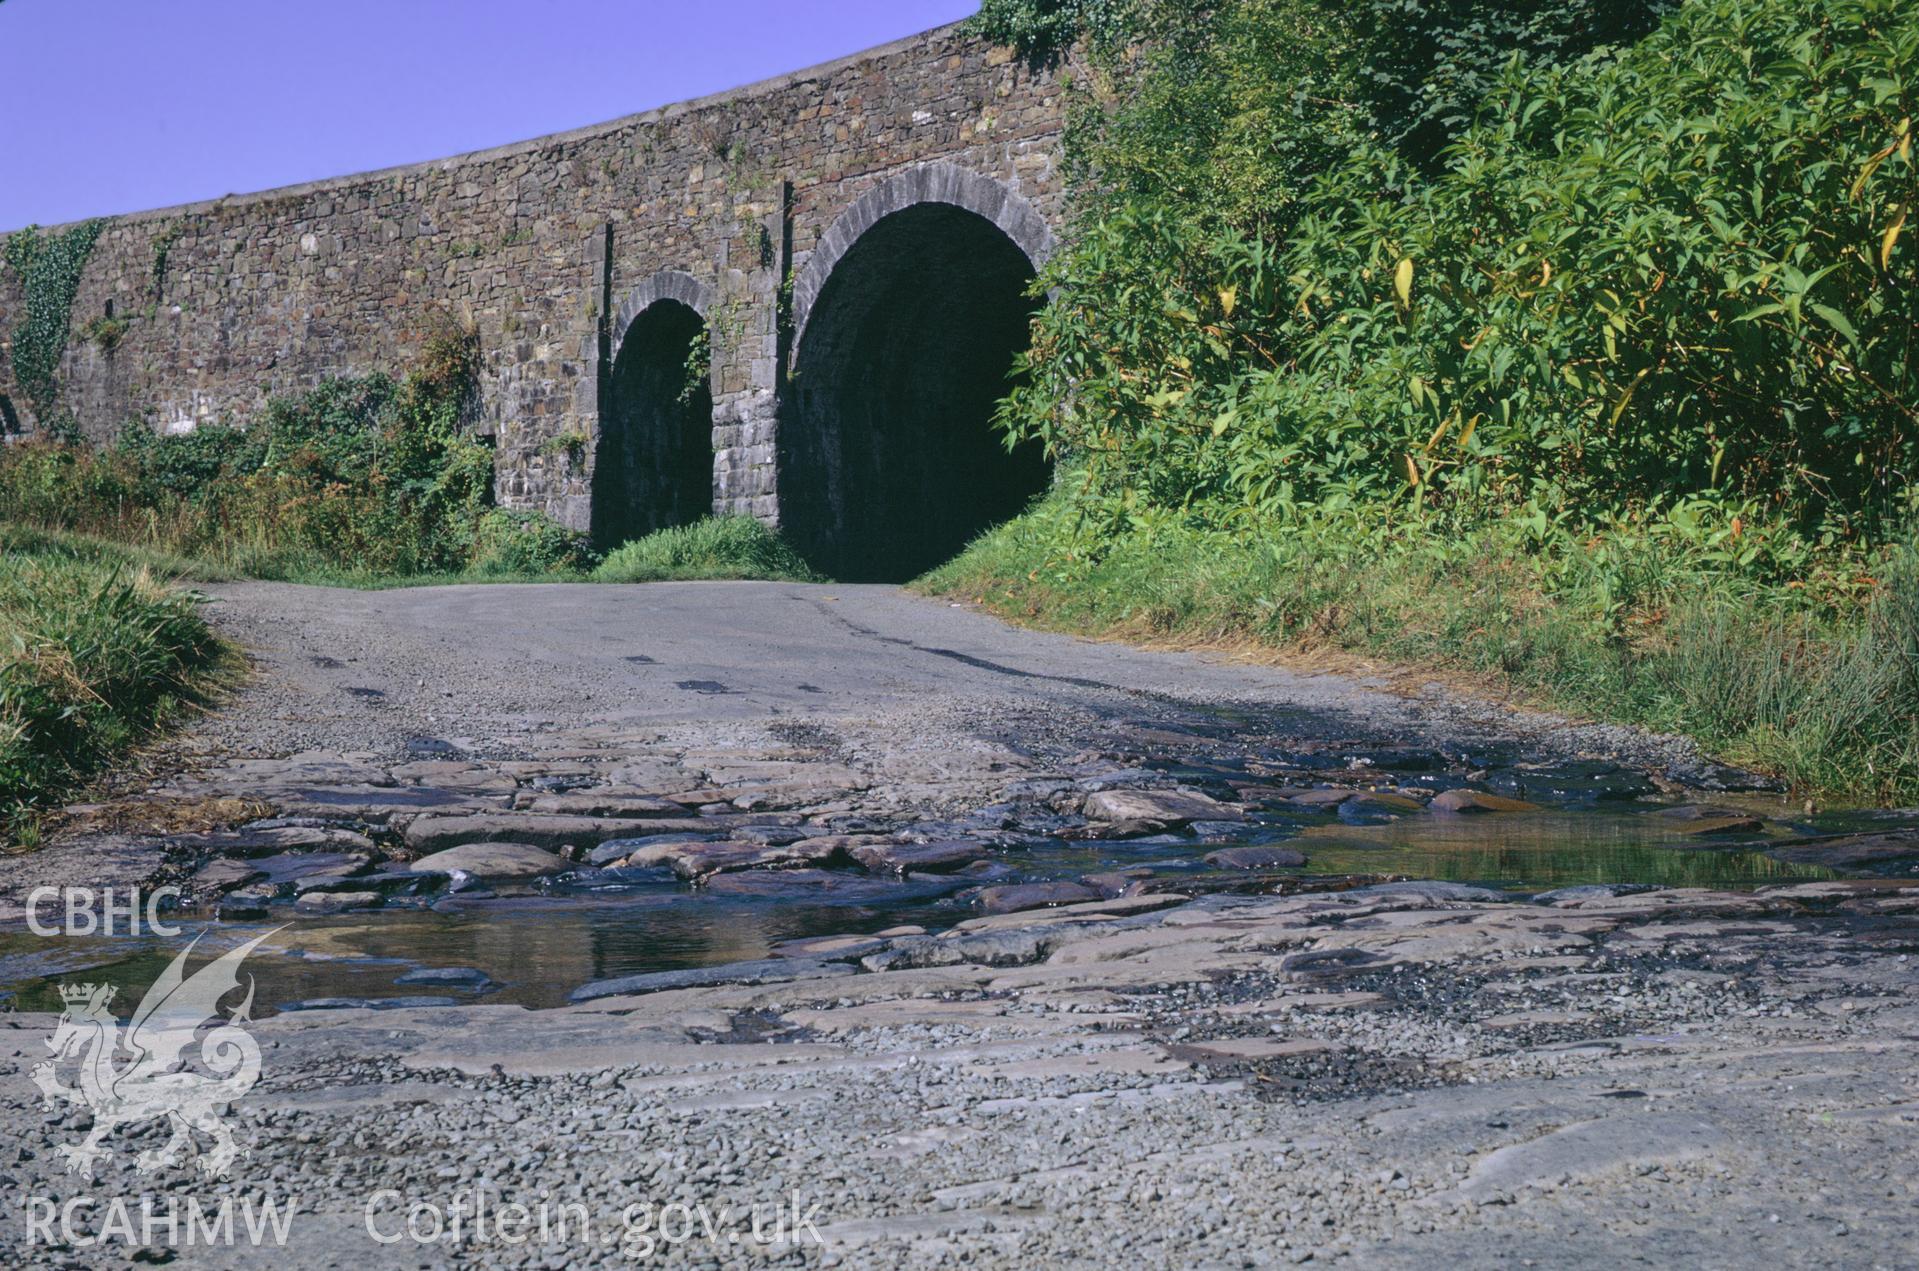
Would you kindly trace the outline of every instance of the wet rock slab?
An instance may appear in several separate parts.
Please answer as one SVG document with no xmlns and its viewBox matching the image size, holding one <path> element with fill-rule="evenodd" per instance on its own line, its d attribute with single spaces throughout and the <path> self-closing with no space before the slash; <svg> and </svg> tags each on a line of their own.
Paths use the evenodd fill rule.
<svg viewBox="0 0 1919 1271">
<path fill-rule="evenodd" d="M 564 858 L 532 844 L 507 842 L 477 842 L 449 848 L 415 860 L 408 866 L 411 872 L 419 874 L 466 874 L 476 878 L 492 879 L 536 878 L 562 873 L 573 867 Z"/>
<path fill-rule="evenodd" d="M 753 869 L 715 874 L 701 884 L 708 895 L 722 897 L 812 901 L 826 900 L 887 902 L 900 899 L 909 894 L 925 894 L 957 889 L 963 883 L 949 876 L 928 875 L 899 880 L 846 871 L 807 868 Z"/>
<path fill-rule="evenodd" d="M 189 890 L 196 896 L 223 893 L 266 878 L 266 872 L 243 860 L 234 858 L 216 858 L 202 866 L 195 872 L 189 884 Z"/>
<path fill-rule="evenodd" d="M 1096 888 L 1081 883 L 1065 882 L 1043 882 L 984 888 L 977 893 L 977 902 L 983 911 L 990 914 L 1007 914 L 1028 910 L 1102 900 L 1103 896 Z"/>
<path fill-rule="evenodd" d="M 1244 820 L 1243 811 L 1202 794 L 1193 793 L 1120 788 L 1095 792 L 1086 799 L 1083 812 L 1090 820 L 1107 823 L 1155 823 L 1166 827 L 1182 826 L 1195 821 L 1225 822 Z"/>
<path fill-rule="evenodd" d="M 711 842 L 723 836 L 716 830 L 708 833 L 683 832 L 610 840 L 586 853 L 583 859 L 586 864 L 596 867 L 608 867 L 617 865 L 635 855 L 647 850 L 667 846 Z"/>
<path fill-rule="evenodd" d="M 685 804 L 635 791 L 586 791 L 556 795 L 531 794 L 523 800 L 516 800 L 516 809 L 543 816 L 631 819 L 684 817 L 689 810 Z"/>
<path fill-rule="evenodd" d="M 284 855 L 288 853 L 355 852 L 370 854 L 377 850 L 373 841 L 364 834 L 338 827 L 318 824 L 294 824 L 278 821 L 231 831 L 176 836 L 170 841 L 178 849 L 242 858 Z"/>
<path fill-rule="evenodd" d="M 617 862 L 624 869 L 666 867 L 683 880 L 698 881 L 719 874 L 757 869 L 786 868 L 829 862 L 841 856 L 842 844 L 833 838 L 800 839 L 780 844 L 729 841 L 656 843 L 640 848 Z"/>
<path fill-rule="evenodd" d="M 910 872 L 940 873 L 962 868 L 984 858 L 989 852 L 979 843 L 967 839 L 924 843 L 881 842 L 861 844 L 851 848 L 848 854 L 862 867 L 870 871 L 903 874 Z"/>
<path fill-rule="evenodd" d="M 458 1000 L 450 997 L 423 995 L 408 995 L 386 998 L 336 997 L 311 999 L 285 1004 L 279 1009 L 289 1012 L 333 1011 L 396 1011 L 453 1007 L 459 1004 Z"/>
<path fill-rule="evenodd" d="M 1919 865 L 1919 828 L 1885 832 L 1799 840 L 1767 847 L 1766 854 L 1782 862 L 1817 865 L 1832 869 L 1869 871 L 1898 870 Z"/>
<path fill-rule="evenodd" d="M 401 986 L 431 986 L 449 988 L 476 993 L 483 992 L 496 986 L 492 978 L 484 972 L 474 968 L 456 968 L 422 968 L 411 971 L 398 977 L 395 983 Z"/>
<path fill-rule="evenodd" d="M 799 959 L 774 958 L 720 966 L 641 974 L 593 982 L 574 990 L 570 997 L 576 1004 L 614 997 L 641 995 L 675 990 L 731 985 L 756 985 L 848 976 L 855 974 L 855 968 L 845 963 Z"/>
<path fill-rule="evenodd" d="M 1528 801 L 1462 787 L 1442 792 L 1434 797 L 1427 806 L 1431 812 L 1456 815 L 1532 812 L 1540 810 L 1540 805 Z"/>
<path fill-rule="evenodd" d="M 479 842 L 503 842 L 529 844 L 550 850 L 569 849 L 587 852 L 610 840 L 677 831 L 700 831 L 724 827 L 689 818 L 666 818 L 647 820 L 578 816 L 550 816 L 525 812 L 449 817 L 431 816 L 418 818 L 408 825 L 404 837 L 409 848 L 422 855 Z"/>
<path fill-rule="evenodd" d="M 376 891 L 313 891 L 299 897 L 295 904 L 295 912 L 308 916 L 326 916 L 381 908 L 385 901 L 384 893 Z"/>
<path fill-rule="evenodd" d="M 1763 819 L 1737 809 L 1700 804 L 1684 804 L 1659 809 L 1653 815 L 1662 822 L 1670 823 L 1673 830 L 1690 837 L 1709 837 L 1726 834 L 1749 834 L 1761 832 L 1766 827 Z"/>
</svg>

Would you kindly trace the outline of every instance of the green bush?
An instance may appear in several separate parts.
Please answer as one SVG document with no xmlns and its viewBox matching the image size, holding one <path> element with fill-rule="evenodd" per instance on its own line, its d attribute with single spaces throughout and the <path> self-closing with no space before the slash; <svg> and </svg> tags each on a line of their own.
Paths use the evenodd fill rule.
<svg viewBox="0 0 1919 1271">
<path fill-rule="evenodd" d="M 727 579 L 758 579 L 788 581 L 822 581 L 781 537 L 750 516 L 723 516 L 656 532 L 626 544 L 609 554 L 592 575 L 596 582 L 631 583 L 667 580 Z"/>
<path fill-rule="evenodd" d="M 1067 145 L 1080 206 L 1095 213 L 1141 195 L 1165 200 L 1207 226 L 1282 234 L 1315 176 L 1369 141 L 1385 145 L 1421 168 L 1435 167 L 1443 147 L 1464 128 L 1515 52 L 1542 66 L 1572 60 L 1596 48 L 1632 42 L 1649 32 L 1674 0 L 987 0 L 973 23 L 981 35 L 1046 58 L 1079 39 L 1084 50 Z"/>
<path fill-rule="evenodd" d="M 0 453 L 0 520 L 81 532 L 212 561 L 259 577 L 385 577 L 462 572 L 482 549 L 476 537 L 492 496 L 492 451 L 463 427 L 477 375 L 477 351 L 471 336 L 446 326 L 426 334 L 418 364 L 401 380 L 380 374 L 324 382 L 309 393 L 271 400 L 261 418 L 244 429 L 215 423 L 185 435 L 159 435 L 143 425 L 132 426 L 106 451 L 48 442 L 10 446 Z"/>
<path fill-rule="evenodd" d="M 1039 320 L 1028 375 L 1003 414 L 1008 427 L 1083 462 L 1086 515 L 1115 528 L 1141 505 L 1198 510 L 1216 524 L 1269 525 L 1308 509 L 1377 506 L 1387 515 L 1533 516 L 1592 525 L 1676 501 L 1709 504 L 1721 526 L 1795 534 L 1821 546 L 1884 540 L 1909 512 L 1909 477 L 1919 463 L 1919 258 L 1901 235 L 1919 187 L 1912 146 L 1919 12 L 1890 0 L 1690 0 L 1636 47 L 1552 66 L 1515 58 L 1433 175 L 1385 140 L 1360 139 L 1281 215 L 1270 216 L 1253 168 L 1222 169 L 1247 211 L 1201 182 L 1125 193 L 1132 166 L 1119 165 L 1115 200 L 1102 205 L 1040 282 L 1055 294 Z M 1193 129 L 1121 108 L 1143 155 L 1157 136 L 1176 152 Z M 1165 64 L 1149 61 L 1134 100 L 1176 99 Z M 1297 16 L 1296 6 L 1225 6 L 1228 12 Z"/>
<path fill-rule="evenodd" d="M 222 478 L 256 473 L 265 465 L 269 432 L 240 429 L 216 423 L 186 435 L 162 437 L 144 424 L 126 427 L 115 445 L 135 481 L 128 494 L 154 506 L 173 499 L 200 503 L 217 494 Z"/>
<path fill-rule="evenodd" d="M 1109 47 L 1135 34 L 1146 9 L 1142 0 L 985 0 L 972 20 L 972 29 L 986 39 L 1013 46 L 1026 54 L 1044 59 L 1060 56 L 1083 35 Z"/>
<path fill-rule="evenodd" d="M 592 557 L 586 536 L 570 531 L 543 515 L 529 512 L 497 509 L 487 512 L 478 523 L 471 569 L 477 574 L 493 576 L 525 576 L 572 572 L 585 568 Z"/>
</svg>

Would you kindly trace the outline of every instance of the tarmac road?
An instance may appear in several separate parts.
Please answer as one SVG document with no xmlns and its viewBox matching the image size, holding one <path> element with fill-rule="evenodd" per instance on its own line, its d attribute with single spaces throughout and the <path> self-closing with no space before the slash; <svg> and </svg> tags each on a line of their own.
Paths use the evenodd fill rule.
<svg viewBox="0 0 1919 1271">
<path fill-rule="evenodd" d="M 1094 641 L 1014 627 L 975 610 L 884 586 L 822 586 L 747 582 L 643 585 L 462 586 L 363 592 L 263 583 L 208 586 L 214 623 L 251 652 L 261 673 L 207 734 L 246 751 L 285 753 L 310 748 L 379 752 L 429 732 L 496 740 L 540 727 L 692 725 L 721 732 L 738 723 L 813 716 L 940 730 L 949 706 L 965 705 L 969 726 L 996 707 L 1039 720 L 1252 711 L 1301 735 L 1413 739 L 1442 744 L 1474 738 L 1516 738 L 1558 751 L 1598 750 L 1654 765 L 1697 762 L 1689 744 L 1625 729 L 1586 727 L 1440 692 L 1408 698 L 1365 680 Z"/>
</svg>

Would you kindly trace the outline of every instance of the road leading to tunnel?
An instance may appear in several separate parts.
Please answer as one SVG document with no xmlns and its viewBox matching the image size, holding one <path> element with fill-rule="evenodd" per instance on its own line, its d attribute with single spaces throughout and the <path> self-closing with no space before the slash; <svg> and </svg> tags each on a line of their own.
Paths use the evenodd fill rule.
<svg viewBox="0 0 1919 1271">
<path fill-rule="evenodd" d="M 1046 853 L 1081 842 L 1104 844 L 1085 868 L 1101 872 L 1129 844 L 1210 868 L 1209 846 L 1281 842 L 1306 829 L 1404 819 L 1436 832 L 1445 820 L 1424 813 L 1471 784 L 1556 806 L 1574 822 L 1541 830 L 1550 842 L 1600 823 L 1581 810 L 1690 786 L 1739 783 L 1677 740 L 1515 711 L 1437 688 L 1407 695 L 1367 681 L 1020 630 L 982 613 L 886 587 L 741 583 L 452 587 L 368 592 L 240 582 L 209 588 L 210 617 L 251 661 L 251 676 L 225 703 L 60 821 L 46 850 L 6 859 L 0 873 L 0 915 L 37 885 L 185 879 L 194 898 L 228 913 L 373 909 L 435 903 L 405 872 L 439 849 L 502 842 L 553 853 L 552 868 L 662 867 L 704 887 L 763 888 L 770 897 L 911 887 L 971 904 L 981 890 L 1051 880 L 1091 886 Z M 1213 800 L 1196 812 L 1102 811 L 1089 796 L 1105 788 Z M 1372 873 L 1425 868 L 1379 854 L 1355 862 L 1313 848 L 1318 867 Z M 670 862 L 621 856 L 633 841 L 668 835 L 697 842 Z M 950 847 L 928 876 L 926 852 L 908 862 L 891 848 L 931 841 Z M 1263 885 L 1234 861 L 1222 886 Z M 1806 827 L 1771 824 L 1760 847 Z M 1018 891 L 1006 904 L 1051 903 Z"/>
<path fill-rule="evenodd" d="M 1556 751 L 1600 749 L 1655 763 L 1685 762 L 1692 754 L 1684 744 L 1609 728 L 1569 729 L 1547 715 L 1522 715 L 1441 694 L 1409 698 L 1361 680 L 1119 645 L 1015 628 L 981 613 L 887 587 L 730 583 L 523 587 L 477 586 L 358 592 L 262 583 L 211 586 L 213 621 L 254 658 L 256 675 L 230 705 L 194 733 L 192 748 L 202 753 L 270 755 L 324 749 L 395 756 L 432 738 L 473 753 L 504 754 L 531 737 L 588 726 L 667 729 L 684 740 L 738 738 L 781 722 L 818 719 L 879 746 L 969 745 L 984 734 L 1022 749 L 1094 745 L 1115 721 L 1279 728 L 1302 739 L 1463 747 L 1501 738 Z"/>
</svg>

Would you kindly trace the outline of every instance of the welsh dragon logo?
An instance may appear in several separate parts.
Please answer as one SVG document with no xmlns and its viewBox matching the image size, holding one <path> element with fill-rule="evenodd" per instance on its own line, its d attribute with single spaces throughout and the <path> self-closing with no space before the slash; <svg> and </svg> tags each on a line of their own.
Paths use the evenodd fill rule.
<svg viewBox="0 0 1919 1271">
<path fill-rule="evenodd" d="M 96 1162 L 110 1154 L 103 1143 L 116 1128 L 165 1119 L 172 1135 L 160 1149 L 142 1152 L 134 1163 L 143 1176 L 177 1164 L 186 1148 L 198 1152 L 198 1167 L 209 1178 L 221 1178 L 244 1153 L 222 1118 L 222 1108 L 246 1095 L 260 1078 L 261 1058 L 257 1042 L 247 1031 L 254 994 L 250 976 L 245 1000 L 226 1017 L 218 1014 L 221 1001 L 240 987 L 239 971 L 246 958 L 275 931 L 233 949 L 187 977 L 186 964 L 197 939 L 175 958 L 145 995 L 124 1027 L 109 1011 L 116 989 L 107 985 L 62 986 L 65 1009 L 48 1046 L 55 1058 L 35 1066 L 30 1074 L 50 1110 L 64 1103 L 90 1109 L 94 1124 L 82 1143 L 60 1147 L 69 1171 L 91 1181 Z M 212 1150 L 200 1153 L 192 1135 L 195 1129 L 215 1140 Z M 61 1066 L 77 1065 L 77 1085 L 61 1084 Z M 188 1069 L 195 1043 L 204 1073 Z M 201 1037 L 201 1026 L 211 1020 L 218 1023 Z"/>
</svg>

